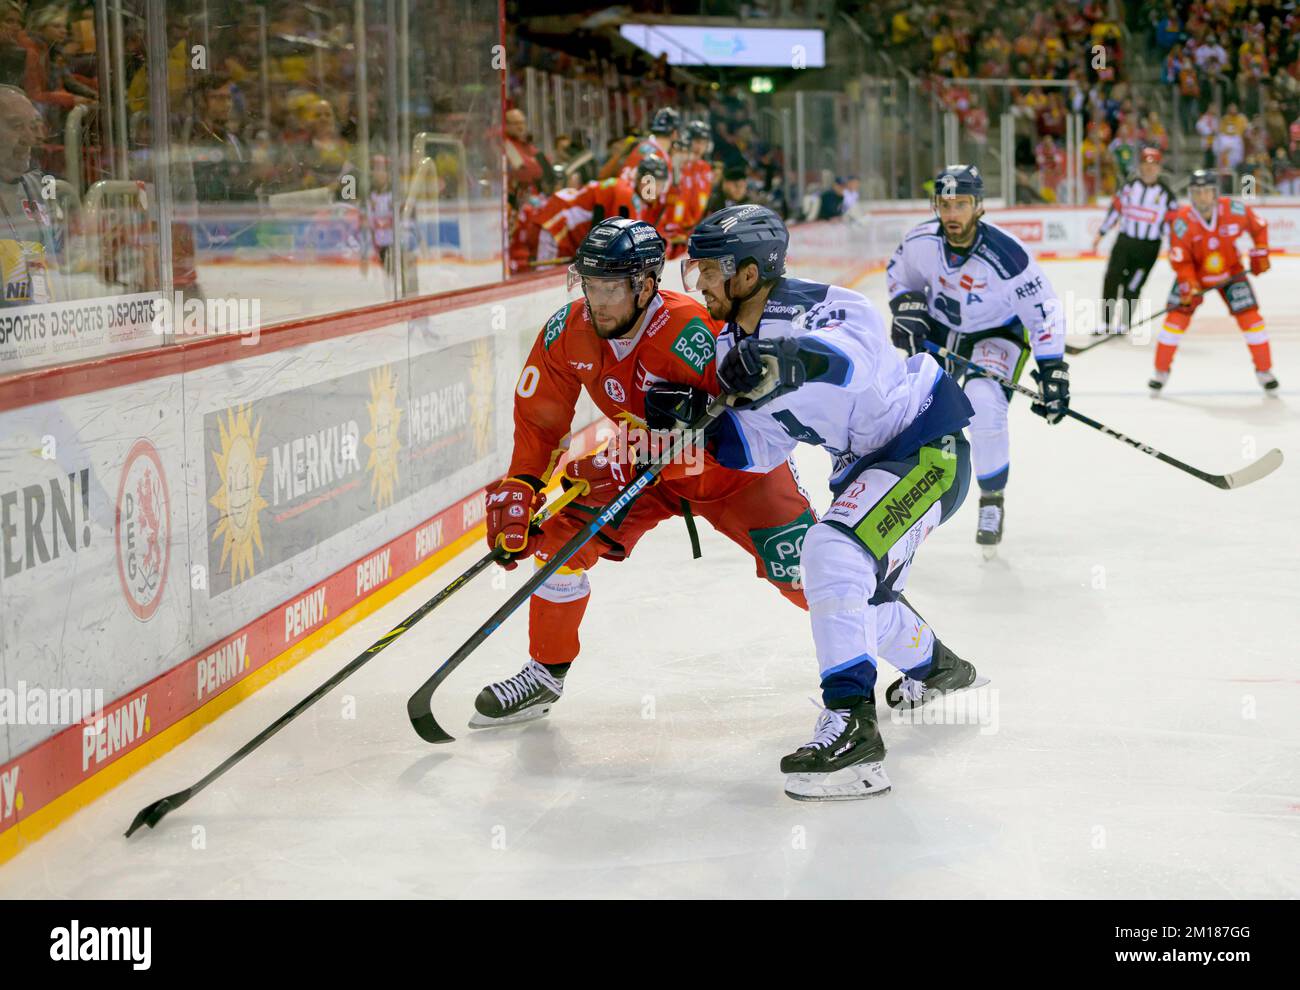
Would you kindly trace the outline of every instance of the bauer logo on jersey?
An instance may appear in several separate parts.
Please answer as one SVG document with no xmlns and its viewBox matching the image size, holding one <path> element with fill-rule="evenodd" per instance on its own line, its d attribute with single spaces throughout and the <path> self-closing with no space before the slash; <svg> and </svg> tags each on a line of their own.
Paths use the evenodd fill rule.
<svg viewBox="0 0 1300 990">
<path fill-rule="evenodd" d="M 609 397 L 616 403 L 623 404 L 626 400 L 626 394 L 622 385 L 615 379 L 611 377 L 606 377 L 603 383 L 604 389 Z"/>
<path fill-rule="evenodd" d="M 681 331 L 670 349 L 699 374 L 703 374 L 705 368 L 715 355 L 716 340 L 705 324 L 699 318 L 692 318 Z"/>
</svg>

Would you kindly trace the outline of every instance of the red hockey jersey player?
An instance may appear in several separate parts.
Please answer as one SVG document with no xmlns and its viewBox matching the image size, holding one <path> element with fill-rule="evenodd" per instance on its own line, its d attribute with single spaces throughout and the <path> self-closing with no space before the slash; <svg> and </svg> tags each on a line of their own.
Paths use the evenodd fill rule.
<svg viewBox="0 0 1300 990">
<path fill-rule="evenodd" d="M 1177 346 L 1204 294 L 1217 289 L 1243 332 L 1253 360 L 1257 379 L 1267 393 L 1275 394 L 1279 384 L 1271 369 L 1271 355 L 1265 325 L 1252 288 L 1246 276 L 1236 241 L 1247 233 L 1254 244 L 1249 253 L 1251 275 L 1266 273 L 1270 265 L 1266 223 L 1247 204 L 1218 194 L 1216 174 L 1207 170 L 1194 171 L 1189 187 L 1191 203 L 1180 208 L 1171 216 L 1169 261 L 1175 272 L 1175 283 L 1157 345 L 1154 374 L 1148 385 L 1156 395 L 1167 382 Z"/>
<path fill-rule="evenodd" d="M 533 236 L 535 260 L 542 263 L 572 258 L 592 227 L 608 217 L 640 219 L 655 223 L 662 212 L 663 196 L 667 189 L 667 166 L 660 159 L 646 158 L 637 166 L 634 185 L 617 178 L 592 181 L 578 189 L 560 189 L 529 218 L 536 231 Z"/>
<path fill-rule="evenodd" d="M 510 551 L 516 561 L 533 554 L 547 561 L 632 479 L 629 449 L 663 435 L 646 431 L 665 407 L 674 410 L 684 384 L 697 387 L 688 404 L 718 391 L 714 362 L 718 324 L 690 296 L 658 289 L 666 245 L 652 226 L 641 221 L 611 218 L 594 227 L 581 248 L 570 276 L 581 283 L 584 298 L 559 309 L 543 327 L 517 383 L 515 402 L 515 445 L 508 476 L 487 489 L 487 533 L 489 545 Z M 645 532 L 671 516 L 699 514 L 753 557 L 757 572 L 793 602 L 805 608 L 798 560 L 805 531 L 817 521 L 787 462 L 765 475 L 725 469 L 706 455 L 701 444 L 665 468 L 659 481 L 628 506 L 623 517 L 591 539 L 534 593 L 530 603 L 528 662 L 517 675 L 483 688 L 475 702 L 474 728 L 542 718 L 562 693 L 564 677 L 579 651 L 579 627 L 591 594 L 586 572 L 601 559 L 623 560 Z M 569 462 L 563 477 L 589 486 L 589 491 L 537 529 L 528 523 L 544 502 L 541 491 L 566 448 L 578 398 L 584 389 L 604 414 L 624 428 L 605 451 Z M 680 418 L 697 420 L 702 409 Z"/>
</svg>

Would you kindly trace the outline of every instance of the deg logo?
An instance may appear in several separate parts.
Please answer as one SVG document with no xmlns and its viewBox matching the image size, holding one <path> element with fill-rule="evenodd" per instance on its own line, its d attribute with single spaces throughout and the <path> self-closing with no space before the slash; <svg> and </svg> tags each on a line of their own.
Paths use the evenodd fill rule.
<svg viewBox="0 0 1300 990">
<path fill-rule="evenodd" d="M 622 385 L 615 379 L 611 377 L 604 378 L 604 389 L 609 397 L 615 402 L 621 404 L 626 401 L 626 394 Z"/>
<path fill-rule="evenodd" d="M 160 458 L 153 444 L 142 437 L 131 447 L 122 470 L 116 502 L 115 527 L 116 556 L 121 585 L 126 603 L 138 620 L 149 621 L 161 601 L 169 566 L 171 529 L 169 491 Z"/>
</svg>

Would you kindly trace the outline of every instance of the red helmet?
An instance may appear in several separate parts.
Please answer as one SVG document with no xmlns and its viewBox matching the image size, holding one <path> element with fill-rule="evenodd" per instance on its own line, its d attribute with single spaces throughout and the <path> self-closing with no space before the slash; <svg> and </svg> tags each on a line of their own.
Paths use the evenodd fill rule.
<svg viewBox="0 0 1300 990">
<path fill-rule="evenodd" d="M 1160 163 L 1162 160 L 1162 151 L 1157 147 L 1152 146 L 1141 149 L 1140 158 L 1141 162 L 1151 162 Z"/>
</svg>

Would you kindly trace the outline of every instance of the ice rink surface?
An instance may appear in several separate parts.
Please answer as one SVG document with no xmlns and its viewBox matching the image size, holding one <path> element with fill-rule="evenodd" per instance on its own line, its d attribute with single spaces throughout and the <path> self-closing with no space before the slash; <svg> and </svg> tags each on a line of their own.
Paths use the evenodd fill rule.
<svg viewBox="0 0 1300 990">
<path fill-rule="evenodd" d="M 811 738 L 817 682 L 807 618 L 753 576 L 751 560 L 701 522 L 704 558 L 693 562 L 683 524 L 670 520 L 646 538 L 629 561 L 592 570 L 593 596 L 565 696 L 546 721 L 487 732 L 463 728 L 481 685 L 517 672 L 526 657 L 526 610 L 522 610 L 459 668 L 434 699 L 436 714 L 458 740 L 436 749 L 418 740 L 406 721 L 405 698 L 524 579 L 525 567 L 503 577 L 483 575 L 295 723 L 150 833 L 121 837 L 139 807 L 194 782 L 463 570 L 482 550 L 470 550 L 0 867 L 0 894 L 9 897 L 900 897 L 1271 898 L 1300 896 L 1300 283 L 1300 259 L 1285 258 L 1255 282 L 1271 335 L 1282 396 L 1267 400 L 1255 383 L 1247 350 L 1219 298 L 1198 310 L 1162 399 L 1145 394 L 1154 343 L 1118 341 L 1071 359 L 1073 407 L 1207 471 L 1231 471 L 1276 445 L 1288 458 L 1279 472 L 1246 490 L 1222 492 L 1071 421 L 1049 427 L 1014 399 L 1006 534 L 999 559 L 985 563 L 974 544 L 976 495 L 919 550 L 907 594 L 943 640 L 993 680 L 974 704 L 945 712 L 953 724 L 883 724 L 893 793 L 865 801 L 803 805 L 783 796 L 779 757 Z M 1045 262 L 1057 292 L 1095 297 L 1102 277 L 1099 261 Z M 827 503 L 824 454 L 801 447 L 798 467 L 819 508 Z M 1171 277 L 1162 261 L 1146 295 L 1160 309 Z M 882 274 L 857 286 L 885 305 Z"/>
</svg>

